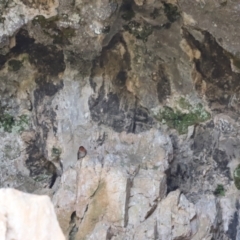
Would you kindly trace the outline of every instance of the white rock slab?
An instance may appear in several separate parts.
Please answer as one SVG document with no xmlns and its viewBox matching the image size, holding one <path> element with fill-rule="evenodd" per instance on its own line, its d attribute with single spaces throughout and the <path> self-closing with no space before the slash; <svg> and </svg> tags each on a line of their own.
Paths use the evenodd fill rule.
<svg viewBox="0 0 240 240">
<path fill-rule="evenodd" d="M 42 196 L 25 193 L 11 188 L 7 188 L 5 189 L 0 189 L 0 240 L 10 240 L 14 239 L 21 240 L 33 240 L 31 239 L 40 240 L 66 240 L 59 226 L 55 213 L 54 208 L 49 197 L 47 196 Z"/>
</svg>

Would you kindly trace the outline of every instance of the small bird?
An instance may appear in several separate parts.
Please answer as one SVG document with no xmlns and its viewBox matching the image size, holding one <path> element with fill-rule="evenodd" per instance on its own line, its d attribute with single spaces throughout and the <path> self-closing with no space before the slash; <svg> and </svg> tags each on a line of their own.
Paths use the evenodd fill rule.
<svg viewBox="0 0 240 240">
<path fill-rule="evenodd" d="M 85 157 L 87 153 L 87 150 L 82 146 L 80 146 L 78 151 L 77 156 L 78 160 Z"/>
</svg>

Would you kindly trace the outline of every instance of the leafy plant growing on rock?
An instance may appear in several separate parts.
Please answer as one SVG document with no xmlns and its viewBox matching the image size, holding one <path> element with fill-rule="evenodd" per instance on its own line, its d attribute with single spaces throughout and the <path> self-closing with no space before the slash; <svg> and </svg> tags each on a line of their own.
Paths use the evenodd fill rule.
<svg viewBox="0 0 240 240">
<path fill-rule="evenodd" d="M 17 132 L 21 132 L 27 129 L 29 125 L 29 120 L 27 115 L 22 115 L 18 118 L 19 119 L 15 121 L 15 124 L 17 128 Z"/>
<path fill-rule="evenodd" d="M 3 114 L 0 118 L 0 125 L 4 130 L 6 132 L 11 132 L 13 125 L 14 127 L 15 122 L 14 117 L 9 114 Z"/>
<path fill-rule="evenodd" d="M 218 184 L 214 192 L 215 195 L 218 196 L 225 196 L 225 192 L 224 188 L 222 184 Z"/>
<path fill-rule="evenodd" d="M 61 149 L 56 147 L 53 147 L 52 150 L 52 156 L 55 157 L 59 157 L 61 154 Z"/>
<path fill-rule="evenodd" d="M 28 128 L 29 123 L 28 118 L 26 115 L 22 115 L 17 118 L 17 119 L 10 115 L 11 114 L 6 113 L 0 116 L 0 128 L 2 128 L 5 132 L 9 132 L 9 133 L 13 131 L 14 130 L 19 133 L 23 131 Z"/>
<path fill-rule="evenodd" d="M 168 127 L 176 129 L 179 133 L 179 134 L 183 134 L 187 133 L 188 127 L 198 123 L 203 122 L 209 119 L 210 119 L 211 115 L 206 111 L 200 103 L 195 106 L 193 106 L 186 100 L 181 98 L 178 103 L 179 107 L 185 111 L 180 110 L 176 108 L 176 109 L 170 108 L 172 107 L 165 106 L 160 110 L 159 114 L 156 115 L 155 118 L 163 123 L 165 123 Z"/>
</svg>

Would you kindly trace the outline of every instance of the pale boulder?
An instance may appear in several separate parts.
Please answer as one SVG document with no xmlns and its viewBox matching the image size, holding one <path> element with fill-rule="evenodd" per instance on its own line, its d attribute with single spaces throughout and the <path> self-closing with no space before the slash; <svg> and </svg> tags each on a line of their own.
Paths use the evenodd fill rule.
<svg viewBox="0 0 240 240">
<path fill-rule="evenodd" d="M 197 213 L 194 205 L 187 200 L 185 196 L 181 194 L 179 190 L 175 190 L 177 191 L 170 192 L 166 198 L 161 201 L 159 206 L 157 210 L 158 213 L 157 218 L 158 225 L 157 230 L 159 235 L 159 239 L 163 240 L 167 240 L 188 239 L 193 239 L 191 238 L 195 233 L 195 228 L 193 227 L 194 223 L 194 219 Z M 198 238 L 201 239 L 203 238 Z"/>
<path fill-rule="evenodd" d="M 8 189 L 0 189 L 0 240 L 10 240 L 14 239 L 21 240 L 53 240 L 57 239 L 60 240 L 66 240 L 59 226 L 54 210 L 54 208 L 49 197 L 47 196 L 42 196 L 25 193 L 19 191 L 14 189 L 6 188 Z"/>
</svg>

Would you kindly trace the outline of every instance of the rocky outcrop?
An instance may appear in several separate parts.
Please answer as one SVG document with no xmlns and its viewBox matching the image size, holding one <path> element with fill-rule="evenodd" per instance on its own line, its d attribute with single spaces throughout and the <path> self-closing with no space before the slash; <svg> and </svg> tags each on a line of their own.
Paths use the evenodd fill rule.
<svg viewBox="0 0 240 240">
<path fill-rule="evenodd" d="M 65 235 L 70 239 L 176 239 L 239 239 L 239 225 L 240 153 L 238 149 L 239 141 L 239 58 L 238 25 L 239 5 L 236 1 L 172 0 L 122 0 L 44 1 L 10 0 L 1 2 L 0 33 L 0 142 L 1 187 L 12 187 L 26 192 L 49 195 L 54 203 L 58 219 Z M 77 152 L 80 146 L 86 148 L 88 155 L 77 161 Z"/>
<path fill-rule="evenodd" d="M 27 239 L 25 240 L 35 239 L 39 240 L 54 239 L 64 240 L 65 238 L 59 226 L 53 206 L 48 196 L 40 196 L 21 192 L 14 189 L 7 188 L 0 190 L 0 240 L 21 239 Z"/>
</svg>

